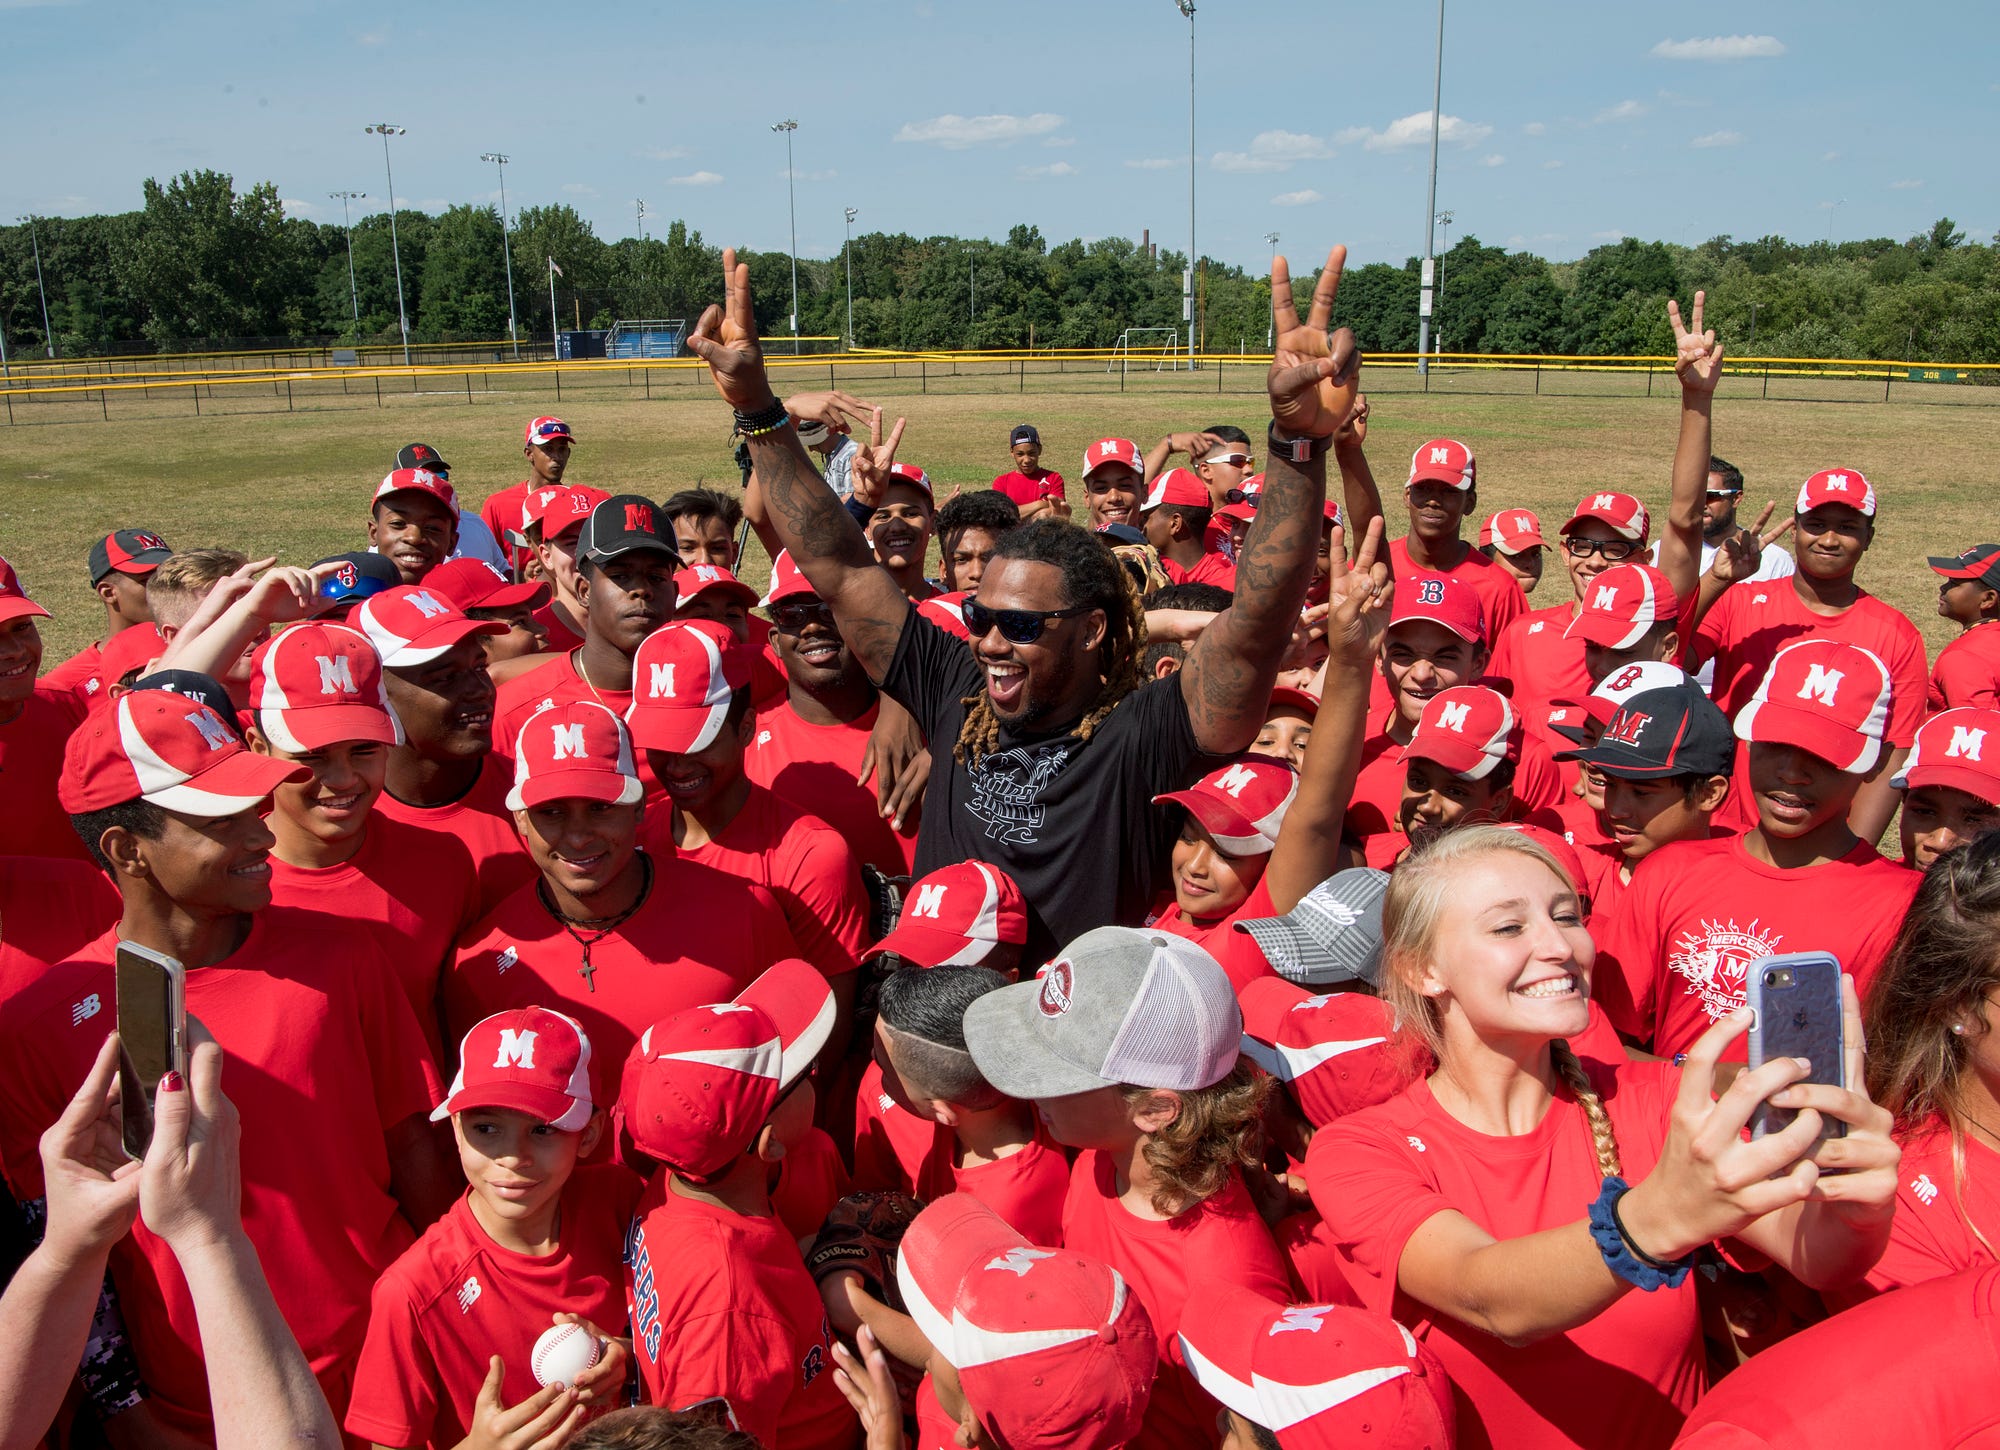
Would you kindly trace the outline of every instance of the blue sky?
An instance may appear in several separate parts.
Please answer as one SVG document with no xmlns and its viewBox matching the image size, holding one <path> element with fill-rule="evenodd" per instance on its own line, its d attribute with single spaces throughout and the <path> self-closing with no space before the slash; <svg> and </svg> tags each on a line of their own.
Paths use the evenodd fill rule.
<svg viewBox="0 0 2000 1450">
<path fill-rule="evenodd" d="M 275 183 L 299 215 L 338 221 L 337 188 L 386 196 L 381 143 L 361 129 L 374 120 L 407 126 L 393 151 L 398 202 L 430 209 L 499 197 L 484 151 L 506 151 L 509 206 L 567 200 L 608 239 L 632 233 L 635 197 L 645 200 L 649 232 L 680 216 L 714 242 L 782 250 L 787 244 L 785 147 L 768 123 L 794 116 L 799 250 L 824 257 L 840 249 L 843 206 L 859 208 L 858 229 L 1003 237 L 1014 222 L 1034 222 L 1050 240 L 1126 233 L 1185 247 L 1188 222 L 1188 26 L 1170 0 L 844 0 L 634 4 L 344 0 L 1 1 L 14 123 L 0 175 L 0 216 L 124 211 L 139 206 L 142 179 L 202 166 Z M 1568 259 L 1620 234 L 1694 243 L 1714 233 L 1907 237 L 1946 213 L 1981 240 L 2000 228 L 2000 198 L 1987 143 L 2000 110 L 2000 7 L 1987 0 L 1943 0 L 1906 13 L 1858 3 L 1684 3 L 1669 7 L 1563 0 L 1451 0 L 1447 18 L 1439 208 L 1454 211 L 1453 232 Z M 1344 240 L 1360 262 L 1421 252 L 1435 17 L 1430 0 L 1199 0 L 1196 98 L 1198 229 L 1202 251 L 1261 270 L 1272 230 L 1295 259 Z"/>
</svg>

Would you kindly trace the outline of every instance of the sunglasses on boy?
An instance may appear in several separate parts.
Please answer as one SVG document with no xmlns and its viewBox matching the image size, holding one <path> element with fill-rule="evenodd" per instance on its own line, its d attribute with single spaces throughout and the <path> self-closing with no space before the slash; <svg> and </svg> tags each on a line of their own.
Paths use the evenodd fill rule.
<svg viewBox="0 0 2000 1450">
<path fill-rule="evenodd" d="M 1634 556 L 1641 547 L 1636 542 L 1625 540 L 1602 540 L 1573 535 L 1565 538 L 1563 544 L 1568 555 L 1579 559 L 1586 558 L 1595 553 L 1610 562 L 1622 562 Z"/>
<path fill-rule="evenodd" d="M 773 628 L 777 631 L 788 635 L 797 635 L 817 622 L 831 626 L 835 623 L 832 608 L 824 602 L 816 599 L 809 602 L 780 602 L 771 608 Z"/>
<path fill-rule="evenodd" d="M 968 598 L 962 606 L 962 617 L 971 637 L 975 640 L 983 637 L 997 626 L 1003 638 L 1014 644 L 1032 644 L 1041 637 L 1049 620 L 1075 617 L 1089 612 L 1094 606 L 1083 605 L 1048 611 L 1009 609 L 992 610 Z"/>
</svg>

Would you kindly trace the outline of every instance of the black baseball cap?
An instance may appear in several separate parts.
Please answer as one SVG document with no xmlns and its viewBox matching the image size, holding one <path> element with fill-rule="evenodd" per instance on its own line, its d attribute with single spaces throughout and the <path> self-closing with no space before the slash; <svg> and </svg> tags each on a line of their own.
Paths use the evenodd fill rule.
<svg viewBox="0 0 2000 1450">
<path fill-rule="evenodd" d="M 363 550 L 340 554 L 317 561 L 312 567 L 317 569 L 325 565 L 342 566 L 321 583 L 318 591 L 321 597 L 339 602 L 358 602 L 384 590 L 402 584 L 401 576 L 395 565 L 381 554 Z"/>
<path fill-rule="evenodd" d="M 207 706 L 242 739 L 242 730 L 238 722 L 236 708 L 223 685 L 207 674 L 190 670 L 163 669 L 138 677 L 131 686 L 132 691 L 156 690 L 178 694 Z"/>
<path fill-rule="evenodd" d="M 403 446 L 396 455 L 396 469 L 424 469 L 436 473 L 449 474 L 450 466 L 431 445 L 419 442 Z"/>
<path fill-rule="evenodd" d="M 1692 679 L 1629 696 L 1612 716 L 1593 747 L 1572 753 L 1576 760 L 1596 766 L 1604 774 L 1623 779 L 1643 780 L 1677 776 L 1730 776 L 1735 762 L 1736 740 L 1729 720 Z"/>
<path fill-rule="evenodd" d="M 1986 543 L 1972 546 L 1959 555 L 1950 557 L 1930 556 L 1927 560 L 1929 567 L 1937 574 L 1953 580 L 1976 580 L 1988 587 L 2000 589 L 2000 544 Z"/>
<path fill-rule="evenodd" d="M 171 549 L 158 534 L 142 529 L 123 529 L 107 534 L 92 546 L 89 559 L 90 580 L 94 586 L 113 571 L 137 577 L 146 577 L 171 555 Z"/>
<path fill-rule="evenodd" d="M 1014 427 L 1010 434 L 1009 444 L 1010 448 L 1023 442 L 1030 442 L 1039 446 L 1041 441 L 1038 433 L 1034 426 L 1024 423 Z"/>
<path fill-rule="evenodd" d="M 670 527 L 660 516 L 657 506 L 649 498 L 633 495 L 615 495 L 595 505 L 582 527 L 576 548 L 576 559 L 600 562 L 634 551 L 651 550 L 665 554 L 678 562 L 679 556 Z"/>
</svg>

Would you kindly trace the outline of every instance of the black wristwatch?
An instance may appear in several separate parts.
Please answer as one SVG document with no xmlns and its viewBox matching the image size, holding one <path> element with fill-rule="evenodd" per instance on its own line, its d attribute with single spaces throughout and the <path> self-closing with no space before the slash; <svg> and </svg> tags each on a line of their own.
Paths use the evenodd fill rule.
<svg viewBox="0 0 2000 1450">
<path fill-rule="evenodd" d="M 1283 458 L 1296 465 L 1306 463 L 1323 456 L 1331 446 L 1332 436 L 1309 436 L 1294 438 L 1281 435 L 1274 421 L 1268 432 L 1269 456 L 1276 458 Z"/>
</svg>

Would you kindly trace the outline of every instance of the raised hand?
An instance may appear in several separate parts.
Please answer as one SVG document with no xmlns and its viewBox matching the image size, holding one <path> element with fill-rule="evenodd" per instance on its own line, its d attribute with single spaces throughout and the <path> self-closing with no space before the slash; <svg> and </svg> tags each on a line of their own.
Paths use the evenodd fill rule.
<svg viewBox="0 0 2000 1450">
<path fill-rule="evenodd" d="M 128 1159 L 122 1147 L 118 1066 L 119 1046 L 115 1033 L 106 1037 L 88 1076 L 58 1120 L 43 1134 L 40 1143 L 48 1208 L 44 1251 L 71 1265 L 95 1260 L 101 1270 L 103 1256 L 129 1231 L 138 1210 L 140 1164 Z"/>
<path fill-rule="evenodd" d="M 803 421 L 818 421 L 839 432 L 852 432 L 855 425 L 866 424 L 872 412 L 881 413 L 880 407 L 840 390 L 797 393 L 787 399 L 787 410 L 793 418 Z"/>
<path fill-rule="evenodd" d="M 906 419 L 898 416 L 885 442 L 883 430 L 884 409 L 879 406 L 868 404 L 869 443 L 858 447 L 850 464 L 850 478 L 856 502 L 872 509 L 881 503 L 889 481 L 889 472 L 906 426 Z"/>
<path fill-rule="evenodd" d="M 837 1342 L 833 1345 L 835 1385 L 857 1414 L 866 1435 L 865 1450 L 903 1450 L 901 1402 L 888 1360 L 869 1327 L 862 1325 L 855 1336 L 859 1355 Z"/>
<path fill-rule="evenodd" d="M 1341 448 L 1359 448 L 1364 445 L 1367 434 L 1369 411 L 1369 400 L 1366 394 L 1357 394 L 1347 420 L 1335 434 L 1335 446 Z"/>
<path fill-rule="evenodd" d="M 228 1242 L 241 1235 L 239 1146 L 240 1132 L 237 1111 L 221 1090 L 223 1052 L 200 1022 L 190 1015 L 188 1071 L 184 1090 L 159 1092 L 155 1101 L 155 1129 L 140 1181 L 141 1209 L 147 1226 L 181 1256 L 201 1246 Z"/>
<path fill-rule="evenodd" d="M 1292 294 L 1288 263 L 1284 257 L 1274 257 L 1271 274 L 1274 339 L 1274 357 L 1266 380 L 1274 423 L 1288 436 L 1330 437 L 1338 431 L 1351 412 L 1358 387 L 1360 355 L 1351 331 L 1328 332 L 1334 300 L 1346 257 L 1345 246 L 1333 246 L 1316 282 L 1307 318 L 1301 324 Z"/>
<path fill-rule="evenodd" d="M 1370 519 L 1362 544 L 1350 566 L 1346 558 L 1343 529 L 1334 528 L 1329 548 L 1329 586 L 1326 627 L 1329 658 L 1339 658 L 1366 668 L 1372 663 L 1389 618 L 1389 605 L 1394 586 L 1387 564 L 1379 560 L 1383 527 L 1381 518 Z"/>
<path fill-rule="evenodd" d="M 712 379 L 723 399 L 739 412 L 752 413 L 768 408 L 776 399 L 765 370 L 753 312 L 748 264 L 738 262 L 734 248 L 724 250 L 725 301 L 721 308 L 711 304 L 701 316 L 693 333 L 685 340 L 689 350 L 708 364 Z"/>
<path fill-rule="evenodd" d="M 1778 541 L 1795 527 L 1795 516 L 1788 515 L 1780 525 L 1766 532 L 1766 527 L 1776 507 L 1775 502 L 1767 503 L 1754 524 L 1726 539 L 1718 546 L 1709 570 L 1711 577 L 1726 585 L 1752 578 L 1760 567 L 1762 551 Z"/>
<path fill-rule="evenodd" d="M 1670 298 L 1667 304 L 1669 319 L 1674 331 L 1676 343 L 1675 371 L 1685 393 L 1712 394 L 1720 378 L 1724 352 L 1713 329 L 1704 330 L 1705 292 L 1697 291 L 1693 299 L 1691 325 L 1684 325 L 1678 302 Z"/>
</svg>

